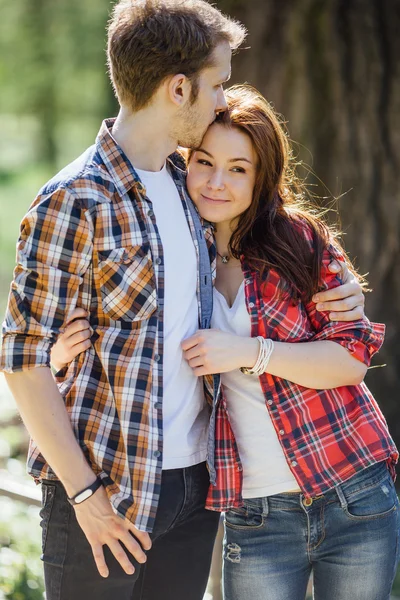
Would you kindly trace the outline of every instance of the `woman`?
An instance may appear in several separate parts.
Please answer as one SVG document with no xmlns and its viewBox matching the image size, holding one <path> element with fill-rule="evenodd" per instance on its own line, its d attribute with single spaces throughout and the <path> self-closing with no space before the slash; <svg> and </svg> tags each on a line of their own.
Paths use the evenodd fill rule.
<svg viewBox="0 0 400 600">
<path fill-rule="evenodd" d="M 350 323 L 334 323 L 310 301 L 315 292 L 340 285 L 340 279 L 326 268 L 332 259 L 349 261 L 332 233 L 304 204 L 304 187 L 294 177 L 288 140 L 278 117 L 258 92 L 247 86 L 235 86 L 226 92 L 229 113 L 222 114 L 207 132 L 199 149 L 189 155 L 187 186 L 202 217 L 214 223 L 217 254 L 212 330 L 200 331 L 181 344 L 187 360 L 198 376 L 221 373 L 221 397 L 216 408 L 216 486 L 211 486 L 208 501 L 209 509 L 225 511 L 224 572 L 224 600 L 304 600 L 309 574 L 313 570 L 315 599 L 323 600 L 388 600 L 397 564 L 398 528 L 398 503 L 393 483 L 394 467 L 398 454 L 377 404 L 362 381 L 371 357 L 382 345 L 384 328 L 365 319 Z"/>
</svg>

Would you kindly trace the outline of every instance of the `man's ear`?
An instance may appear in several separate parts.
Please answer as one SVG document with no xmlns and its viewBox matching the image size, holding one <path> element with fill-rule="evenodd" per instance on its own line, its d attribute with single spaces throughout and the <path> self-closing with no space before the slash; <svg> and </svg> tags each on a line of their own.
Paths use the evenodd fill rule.
<svg viewBox="0 0 400 600">
<path fill-rule="evenodd" d="M 191 83 L 189 79 L 183 74 L 177 74 L 169 78 L 167 86 L 168 95 L 170 100 L 179 108 L 183 107 L 190 98 L 191 90 Z"/>
</svg>

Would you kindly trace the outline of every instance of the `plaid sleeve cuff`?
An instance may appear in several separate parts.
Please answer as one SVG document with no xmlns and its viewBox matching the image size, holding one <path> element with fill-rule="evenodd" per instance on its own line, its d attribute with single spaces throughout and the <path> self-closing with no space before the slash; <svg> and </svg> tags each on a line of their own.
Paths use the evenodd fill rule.
<svg viewBox="0 0 400 600">
<path fill-rule="evenodd" d="M 50 349 L 54 342 L 53 338 L 31 336 L 19 334 L 4 334 L 1 344 L 0 361 L 0 370 L 9 373 L 21 371 L 43 366 L 50 367 Z"/>
<path fill-rule="evenodd" d="M 347 349 L 355 358 L 369 366 L 373 355 L 379 351 L 384 341 L 385 325 L 380 323 L 375 323 L 369 322 L 366 318 L 362 320 L 350 323 L 344 322 L 333 322 L 318 333 L 313 339 L 313 341 L 322 340 L 329 340 L 338 343 Z"/>
</svg>

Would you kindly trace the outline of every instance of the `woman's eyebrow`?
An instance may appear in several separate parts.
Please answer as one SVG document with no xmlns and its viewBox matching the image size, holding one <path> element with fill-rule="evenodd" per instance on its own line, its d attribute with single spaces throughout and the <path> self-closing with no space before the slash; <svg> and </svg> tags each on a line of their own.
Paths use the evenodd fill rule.
<svg viewBox="0 0 400 600">
<path fill-rule="evenodd" d="M 248 159 L 244 157 L 239 157 L 235 158 L 231 158 L 228 162 L 231 162 L 244 161 L 250 164 L 252 164 L 252 162 Z M 211 158 L 214 158 L 213 155 L 204 149 L 203 148 L 199 148 L 195 151 L 200 152 L 202 152 Z"/>
<path fill-rule="evenodd" d="M 196 152 L 202 152 L 207 155 L 211 158 L 213 158 L 212 154 L 202 148 L 198 148 L 197 147 Z"/>
<path fill-rule="evenodd" d="M 228 159 L 230 160 L 227 162 L 231 162 L 244 161 L 250 164 L 252 164 L 252 162 L 248 159 L 244 157 L 239 157 L 237 158 Z"/>
</svg>

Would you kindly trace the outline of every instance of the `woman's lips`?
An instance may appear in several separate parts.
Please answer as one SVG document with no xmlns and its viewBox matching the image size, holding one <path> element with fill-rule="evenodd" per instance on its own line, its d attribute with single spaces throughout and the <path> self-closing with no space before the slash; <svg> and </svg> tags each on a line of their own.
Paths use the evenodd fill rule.
<svg viewBox="0 0 400 600">
<path fill-rule="evenodd" d="M 217 199 L 211 198 L 202 194 L 201 195 L 202 197 L 205 202 L 211 204 L 215 205 L 218 204 L 223 204 L 229 202 L 229 200 L 221 199 Z"/>
</svg>

